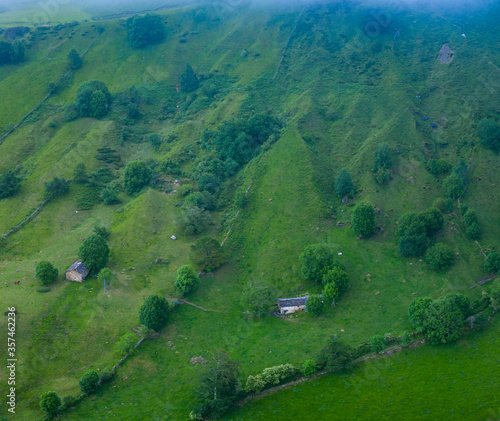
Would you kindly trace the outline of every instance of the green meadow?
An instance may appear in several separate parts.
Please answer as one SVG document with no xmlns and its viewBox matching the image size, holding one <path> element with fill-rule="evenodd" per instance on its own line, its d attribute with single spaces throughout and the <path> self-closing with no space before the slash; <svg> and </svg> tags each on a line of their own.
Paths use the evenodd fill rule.
<svg viewBox="0 0 500 421">
<path fill-rule="evenodd" d="M 499 250 L 500 216 L 498 155 L 482 146 L 476 131 L 480 118 L 496 118 L 499 109 L 498 76 L 500 35 L 495 25 L 500 13 L 496 5 L 472 13 L 390 9 L 391 24 L 374 37 L 362 34 L 375 9 L 340 3 L 273 7 L 245 5 L 220 11 L 209 4 L 197 4 L 158 11 L 167 29 L 165 41 L 136 50 L 128 43 L 124 20 L 96 7 L 62 6 L 50 29 L 35 29 L 27 35 L 26 61 L 0 67 L 0 128 L 3 135 L 47 95 L 47 85 L 67 72 L 67 54 L 74 48 L 85 54 L 82 67 L 67 77 L 45 103 L 0 145 L 0 174 L 22 165 L 26 175 L 16 195 L 0 200 L 0 233 L 6 233 L 40 205 L 45 183 L 57 176 L 71 179 L 77 164 L 85 163 L 89 173 L 107 167 L 121 184 L 125 163 L 136 160 L 150 162 L 179 161 L 182 174 L 158 171 L 165 187 L 180 179 L 178 188 L 145 187 L 135 196 L 119 191 L 120 204 L 81 206 L 85 188 L 70 181 L 70 194 L 52 199 L 30 223 L 0 242 L 0 305 L 17 309 L 16 341 L 18 389 L 16 420 L 40 420 L 39 395 L 51 389 L 61 396 L 81 393 L 77 382 L 87 369 L 108 370 L 123 357 L 113 350 L 118 339 L 139 325 L 139 308 L 150 294 L 180 299 L 174 284 L 178 267 L 189 263 L 189 248 L 204 234 L 223 242 L 227 263 L 211 275 L 202 276 L 199 286 L 183 298 L 203 309 L 184 303 L 176 305 L 159 337 L 147 341 L 118 370 L 113 380 L 57 417 L 67 420 L 186 420 L 195 400 L 199 368 L 189 360 L 224 349 L 239 366 L 241 383 L 267 367 L 312 359 L 333 334 L 353 346 L 366 343 L 371 335 L 411 331 L 407 308 L 414 297 L 438 298 L 449 292 L 460 292 L 474 301 L 489 285 L 470 287 L 486 275 L 482 250 Z M 347 374 L 322 376 L 238 407 L 223 418 L 229 420 L 286 419 L 292 415 L 307 419 L 442 419 L 481 420 L 498 418 L 498 320 L 493 320 L 483 331 L 466 333 L 457 343 L 441 346 L 428 344 L 364 363 Z M 215 210 L 199 235 L 186 235 L 181 227 L 183 190 L 194 184 L 193 170 L 210 151 L 203 148 L 203 133 L 237 117 L 248 118 L 259 112 L 279 117 L 284 125 L 276 142 L 265 147 L 222 185 Z M 420 258 L 399 256 L 394 232 L 399 217 L 407 211 L 423 211 L 443 195 L 442 178 L 431 175 L 425 165 L 429 158 L 442 158 L 454 166 L 462 158 L 470 168 L 467 189 L 459 204 L 475 208 L 483 232 L 477 243 L 468 238 L 457 200 L 451 213 L 444 213 L 445 226 L 431 241 L 449 244 L 457 259 L 447 272 L 435 272 Z M 327 306 L 318 319 L 304 311 L 282 319 L 269 314 L 256 321 L 248 318 L 239 300 L 247 282 L 263 282 L 273 287 L 280 298 L 321 292 L 322 287 L 303 278 L 298 257 L 307 245 L 329 243 L 350 274 L 349 287 L 334 307 Z M 94 276 L 80 284 L 64 280 L 64 271 L 78 258 L 78 248 L 97 224 L 110 229 L 108 266 L 116 275 L 107 292 Z M 82 82 L 95 79 L 104 82 L 115 100 L 106 117 L 67 119 L 65 114 Z M 366 200 L 378 208 L 374 237 L 358 240 L 350 224 L 355 205 Z M 377 184 L 372 173 L 374 153 L 382 141 L 390 145 L 393 177 L 387 185 Z M 46 259 L 59 269 L 59 277 L 46 294 L 36 291 L 35 264 Z M 115 99 L 133 87 L 142 95 L 138 120 L 127 118 Z M 346 205 L 335 193 L 335 178 L 342 167 L 351 173 L 357 191 Z M 199 76 L 202 85 L 196 93 L 179 93 L 175 87 L 187 62 Z M 0 28 L 15 26 L 34 9 L 0 12 Z M 453 62 L 444 65 L 435 58 L 446 41 L 455 52 Z M 121 164 L 106 163 L 96 158 L 103 147 L 113 148 Z M 145 138 L 152 132 L 167 139 L 157 151 Z M 239 209 L 233 197 L 247 190 L 247 205 Z M 202 93 L 213 82 L 218 92 L 212 96 Z M 5 385 L 8 371 L 1 369 L 0 384 Z M 169 264 L 154 264 L 155 259 L 168 259 Z M 6 333 L 6 319 L 1 319 L 0 328 Z M 0 416 L 10 416 L 2 404 Z"/>
</svg>

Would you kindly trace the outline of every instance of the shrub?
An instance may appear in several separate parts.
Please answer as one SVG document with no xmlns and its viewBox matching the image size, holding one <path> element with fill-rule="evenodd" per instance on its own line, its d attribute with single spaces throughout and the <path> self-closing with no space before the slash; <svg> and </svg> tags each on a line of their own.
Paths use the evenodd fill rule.
<svg viewBox="0 0 500 421">
<path fill-rule="evenodd" d="M 475 240 L 479 239 L 481 236 L 481 228 L 479 224 L 478 223 L 474 223 L 469 226 L 468 226 L 466 230 L 466 234 L 470 239 Z"/>
<path fill-rule="evenodd" d="M 193 266 L 187 265 L 183 265 L 177 270 L 177 274 L 175 284 L 176 288 L 180 290 L 183 295 L 191 291 L 199 282 L 199 278 L 192 267 Z"/>
<path fill-rule="evenodd" d="M 338 196 L 342 197 L 350 193 L 354 188 L 352 181 L 351 174 L 345 169 L 341 169 L 335 181 L 335 188 Z"/>
<path fill-rule="evenodd" d="M 96 225 L 95 227 L 94 225 L 94 231 L 93 229 L 94 234 L 101 236 L 104 240 L 107 240 L 109 237 L 111 233 L 110 232 L 106 227 Z"/>
<path fill-rule="evenodd" d="M 152 134 L 148 134 L 146 137 L 148 141 L 152 146 L 155 151 L 158 151 L 160 148 L 163 142 L 163 138 L 157 134 L 153 133 Z"/>
<path fill-rule="evenodd" d="M 102 190 L 99 196 L 99 199 L 106 205 L 111 205 L 120 203 L 121 201 L 118 196 L 119 192 L 118 187 L 116 184 L 109 184 Z"/>
<path fill-rule="evenodd" d="M 65 395 L 62 399 L 62 403 L 61 410 L 64 410 L 75 405 L 78 401 L 78 398 L 73 396 L 74 395 L 67 394 L 69 395 Z"/>
<path fill-rule="evenodd" d="M 330 337 L 325 345 L 319 353 L 317 359 L 318 366 L 325 367 L 328 371 L 337 372 L 349 369 L 351 366 L 353 358 L 353 349 L 348 345 L 332 337 Z"/>
<path fill-rule="evenodd" d="M 73 180 L 77 183 L 85 183 L 88 181 L 88 177 L 86 165 L 84 163 L 81 163 L 77 164 L 73 172 Z"/>
<path fill-rule="evenodd" d="M 272 306 L 275 305 L 275 293 L 271 286 L 264 283 L 255 283 L 251 282 L 246 285 L 243 291 L 240 302 L 242 308 L 249 312 L 250 317 L 259 318 L 269 313 Z"/>
<path fill-rule="evenodd" d="M 203 230 L 206 222 L 210 220 L 210 216 L 209 212 L 208 212 L 196 207 L 189 205 L 183 208 L 184 212 L 179 219 L 179 223 L 182 228 L 184 228 L 184 233 L 187 235 L 192 235 L 201 233 Z"/>
<path fill-rule="evenodd" d="M 379 168 L 374 174 L 375 179 L 377 183 L 383 185 L 388 183 L 392 178 L 392 171 L 388 169 L 383 168 Z"/>
<path fill-rule="evenodd" d="M 132 333 L 127 333 L 121 337 L 119 341 L 115 344 L 114 349 L 117 354 L 121 357 L 128 355 L 128 354 L 132 355 L 136 352 L 135 346 L 138 341 L 136 335 Z"/>
<path fill-rule="evenodd" d="M 466 212 L 464 214 L 464 220 L 467 226 L 469 226 L 473 224 L 473 223 L 477 223 L 479 222 L 475 210 L 472 208 L 467 208 Z"/>
<path fill-rule="evenodd" d="M 61 405 L 61 400 L 57 393 L 52 391 L 49 391 L 42 394 L 40 398 L 40 402 L 39 404 L 41 409 L 51 416 L 56 413 L 58 409 Z"/>
<path fill-rule="evenodd" d="M 78 88 L 75 101 L 75 109 L 80 117 L 101 117 L 107 113 L 111 100 L 111 96 L 105 84 L 102 82 L 95 80 L 91 80 L 83 83 Z"/>
<path fill-rule="evenodd" d="M 108 103 L 106 95 L 101 90 L 97 90 L 93 92 L 93 93 L 90 99 L 89 108 L 89 116 L 91 117 L 98 118 L 102 117 L 107 114 L 108 110 Z"/>
<path fill-rule="evenodd" d="M 413 299 L 409 306 L 408 312 L 410 321 L 413 326 L 417 328 L 417 330 L 421 331 L 423 330 L 424 322 L 425 312 L 432 302 L 432 299 L 428 297 L 422 297 Z"/>
<path fill-rule="evenodd" d="M 159 331 L 165 326 L 168 319 L 169 309 L 169 305 L 166 299 L 155 295 L 150 295 L 145 301 L 141 307 L 139 313 L 139 322 L 149 328 L 155 331 Z"/>
<path fill-rule="evenodd" d="M 133 16 L 126 21 L 127 35 L 127 39 L 134 48 L 140 48 L 163 41 L 165 37 L 165 27 L 161 20 L 160 16 L 148 14 L 144 16 Z"/>
<path fill-rule="evenodd" d="M 410 345 L 411 341 L 411 335 L 406 331 L 402 333 L 401 340 L 401 345 L 404 347 L 406 347 Z"/>
<path fill-rule="evenodd" d="M 311 359 L 306 359 L 308 360 L 305 360 L 302 366 L 301 371 L 304 376 L 308 377 L 316 373 L 317 371 L 317 367 L 315 361 Z"/>
<path fill-rule="evenodd" d="M 141 161 L 134 161 L 127 163 L 124 172 L 124 187 L 126 192 L 131 195 L 140 191 L 142 187 L 146 185 L 150 182 L 152 175 L 151 171 L 149 167 L 145 162 Z"/>
<path fill-rule="evenodd" d="M 388 144 L 384 142 L 380 144 L 376 152 L 375 151 L 374 167 L 373 171 L 376 172 L 380 169 L 387 169 L 391 166 L 392 158 Z"/>
<path fill-rule="evenodd" d="M 202 209 L 211 211 L 215 209 L 215 201 L 213 195 L 207 191 L 201 192 L 193 192 L 188 195 L 185 201 L 185 205 L 190 205 Z"/>
<path fill-rule="evenodd" d="M 194 265 L 200 269 L 210 271 L 219 267 L 223 264 L 224 258 L 220 244 L 213 238 L 206 236 L 198 239 L 191 247 L 189 256 Z"/>
<path fill-rule="evenodd" d="M 277 366 L 271 367 L 264 369 L 262 373 L 255 376 L 249 376 L 244 390 L 248 393 L 257 393 L 264 389 L 267 386 L 272 385 L 276 385 L 285 379 L 295 374 L 297 370 L 292 364 L 285 364 Z"/>
<path fill-rule="evenodd" d="M 398 253 L 402 255 L 407 257 L 412 256 L 419 256 L 423 255 L 426 251 L 428 246 L 428 241 L 427 237 L 423 234 L 404 234 L 398 241 Z"/>
<path fill-rule="evenodd" d="M 441 212 L 438 208 L 432 207 L 418 214 L 419 221 L 420 220 L 425 228 L 427 237 L 433 235 L 437 232 L 442 228 L 444 223 L 444 219 Z"/>
<path fill-rule="evenodd" d="M 352 221 L 353 228 L 356 234 L 363 237 L 368 237 L 372 236 L 375 228 L 375 213 L 372 204 L 367 202 L 362 202 L 356 206 L 353 216 Z"/>
<path fill-rule="evenodd" d="M 109 248 L 104 238 L 99 235 L 94 234 L 84 240 L 79 249 L 78 256 L 90 271 L 96 273 L 106 266 L 109 258 Z"/>
<path fill-rule="evenodd" d="M 491 273 L 500 271 L 500 255 L 494 251 L 490 251 L 492 252 L 489 252 L 485 263 L 485 269 L 486 271 Z"/>
<path fill-rule="evenodd" d="M 427 161 L 427 162 L 426 166 L 428 171 L 432 174 L 437 177 L 437 176 L 448 173 L 451 169 L 451 165 L 446 161 L 442 159 L 437 160 L 432 158 Z"/>
<path fill-rule="evenodd" d="M 80 388 L 83 393 L 88 394 L 94 392 L 98 387 L 99 377 L 98 373 L 94 370 L 91 369 L 84 373 L 79 382 L 79 384 Z"/>
<path fill-rule="evenodd" d="M 484 146 L 496 152 L 500 150 L 500 125 L 496 121 L 489 119 L 484 119 L 480 121 L 478 128 L 478 133 Z"/>
<path fill-rule="evenodd" d="M 48 287 L 37 287 L 37 292 L 44 293 L 50 292 L 51 289 Z"/>
<path fill-rule="evenodd" d="M 464 325 L 464 320 L 463 315 L 458 306 L 452 300 L 440 299 L 432 302 L 425 312 L 424 323 L 424 327 L 426 334 L 430 337 L 433 342 L 446 343 L 456 341 L 461 335 Z"/>
<path fill-rule="evenodd" d="M 75 49 L 72 49 L 68 55 L 68 62 L 70 69 L 75 70 L 76 70 L 82 67 L 83 61 L 79 54 L 78 53 Z"/>
<path fill-rule="evenodd" d="M 440 197 L 441 198 L 436 198 L 433 202 L 432 207 L 438 208 L 441 212 L 443 212 L 448 209 L 446 209 L 446 204 L 444 199 Z"/>
<path fill-rule="evenodd" d="M 370 343 L 371 347 L 374 352 L 378 353 L 384 350 L 387 346 L 386 341 L 383 335 L 375 334 L 377 335 L 373 335 L 370 339 Z"/>
<path fill-rule="evenodd" d="M 301 271 L 305 278 L 316 282 L 320 282 L 325 274 L 331 267 L 334 261 L 334 256 L 332 248 L 325 244 L 314 244 L 306 247 L 299 257 L 299 259 L 301 266 Z"/>
<path fill-rule="evenodd" d="M 16 168 L 16 169 L 8 171 L 5 173 L 0 175 L 0 200 L 14 195 L 20 188 L 20 184 L 23 178 L 20 174 L 20 168 Z"/>
<path fill-rule="evenodd" d="M 36 278 L 44 285 L 50 284 L 56 280 L 58 275 L 58 269 L 53 266 L 50 262 L 46 261 L 42 261 L 37 264 L 35 270 L 36 274 Z"/>
<path fill-rule="evenodd" d="M 428 249 L 425 258 L 426 261 L 434 270 L 443 271 L 447 269 L 453 265 L 455 259 L 453 250 L 448 246 L 442 243 L 438 243 Z"/>
<path fill-rule="evenodd" d="M 112 370 L 103 370 L 99 372 L 99 380 L 100 384 L 103 384 L 108 382 L 112 380 L 115 374 Z"/>
<path fill-rule="evenodd" d="M 312 314 L 313 316 L 318 317 L 322 312 L 324 308 L 324 303 L 323 298 L 319 295 L 310 295 L 307 300 L 306 303 L 306 310 Z"/>
<path fill-rule="evenodd" d="M 464 193 L 465 189 L 465 185 L 464 180 L 456 173 L 454 172 L 449 175 L 443 180 L 443 191 L 446 196 L 452 198 L 456 198 L 460 197 Z"/>
</svg>

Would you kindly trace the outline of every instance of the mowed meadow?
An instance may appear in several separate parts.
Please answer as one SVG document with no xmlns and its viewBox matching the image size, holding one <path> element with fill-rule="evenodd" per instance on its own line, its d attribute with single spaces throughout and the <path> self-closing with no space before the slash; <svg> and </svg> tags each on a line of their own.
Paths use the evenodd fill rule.
<svg viewBox="0 0 500 421">
<path fill-rule="evenodd" d="M 412 298 L 459 292 L 475 300 L 487 285 L 469 288 L 485 275 L 483 250 L 498 249 L 500 231 L 499 186 L 500 161 L 497 154 L 481 146 L 476 127 L 481 118 L 494 118 L 499 109 L 498 80 L 498 7 L 475 12 L 472 16 L 391 9 L 391 23 L 374 36 L 359 35 L 378 9 L 334 3 L 267 8 L 249 5 L 219 11 L 208 5 L 190 5 L 157 12 L 167 28 L 165 41 L 136 50 L 128 43 L 124 18 L 93 19 L 88 9 L 62 9 L 60 21 L 45 29 L 32 30 L 24 63 L 0 66 L 0 126 L 5 133 L 47 95 L 47 85 L 66 73 L 69 50 L 86 51 L 82 67 L 68 76 L 43 105 L 0 144 L 0 174 L 22 165 L 26 174 L 16 195 L 0 200 L 0 232 L 5 233 L 32 212 L 42 200 L 44 184 L 56 176 L 72 179 L 76 165 L 84 163 L 90 173 L 107 167 L 121 184 L 126 162 L 178 160 L 183 175 L 164 172 L 159 176 L 174 188 L 145 187 L 135 196 L 119 191 L 120 204 L 87 203 L 85 188 L 71 181 L 69 194 L 50 201 L 32 221 L 0 242 L 0 304 L 17 309 L 16 341 L 18 389 L 16 420 L 40 419 L 39 396 L 50 389 L 62 396 L 79 394 L 78 380 L 87 369 L 107 370 L 123 358 L 113 349 L 118 339 L 139 325 L 139 308 L 151 293 L 173 299 L 181 297 L 174 285 L 177 268 L 189 262 L 189 249 L 200 236 L 209 235 L 221 242 L 228 261 L 183 298 L 197 306 L 177 304 L 158 338 L 146 341 L 118 370 L 113 380 L 60 416 L 69 420 L 121 419 L 186 420 L 195 400 L 199 368 L 189 360 L 224 349 L 239 366 L 241 383 L 267 367 L 314 358 L 328 337 L 335 335 L 355 347 L 376 334 L 411 332 L 407 311 Z M 495 391 L 498 387 L 498 320 L 480 332 L 468 333 L 456 344 L 423 346 L 364 363 L 345 375 L 325 375 L 237 408 L 223 419 L 286 419 L 291 413 L 304 419 L 498 419 Z M 200 234 L 186 235 L 181 226 L 183 192 L 194 187 L 193 174 L 200 160 L 210 153 L 203 145 L 203 133 L 237 117 L 248 119 L 259 113 L 274 115 L 284 123 L 279 137 L 222 184 L 212 216 Z M 459 204 L 475 208 L 483 233 L 478 243 L 468 238 L 457 200 L 432 242 L 444 242 L 452 248 L 457 260 L 447 272 L 434 272 L 422 258 L 399 256 L 394 232 L 398 219 L 404 212 L 425 210 L 443 195 L 442 178 L 430 174 L 425 165 L 429 158 L 443 159 L 455 166 L 462 158 L 470 168 L 467 189 Z M 257 320 L 249 318 L 239 301 L 248 282 L 262 282 L 273 287 L 280 298 L 321 292 L 323 286 L 304 279 L 298 258 L 307 245 L 329 243 L 350 274 L 349 287 L 334 307 L 328 306 L 318 319 L 305 311 L 282 319 L 269 314 Z M 70 121 L 64 115 L 83 82 L 95 79 L 104 82 L 115 99 L 133 87 L 140 95 L 139 118 L 130 123 L 115 100 L 105 118 L 77 118 Z M 89 237 L 97 224 L 109 228 L 110 267 L 117 275 L 106 292 L 94 276 L 80 285 L 63 279 L 65 270 L 75 261 L 83 239 Z M 368 200 L 377 208 L 375 236 L 358 240 L 350 224 L 354 206 Z M 374 152 L 383 141 L 391 147 L 393 179 L 386 185 L 377 184 L 373 175 Z M 46 294 L 36 291 L 35 264 L 46 259 L 58 267 L 59 277 Z M 346 204 L 335 193 L 335 178 L 342 167 L 349 170 L 357 192 Z M 176 85 L 187 63 L 200 77 L 201 86 L 195 94 L 179 93 Z M 445 41 L 456 52 L 448 65 L 435 59 Z M 120 163 L 108 163 L 96 158 L 102 148 L 112 148 Z M 157 151 L 145 138 L 154 132 L 167 139 Z M 0 28 L 18 20 L 0 12 Z M 246 191 L 247 204 L 241 208 L 234 197 Z M 6 384 L 7 372 L 0 370 L 0 384 Z M 155 259 L 168 259 L 169 264 L 154 264 Z M 0 416 L 9 416 L 2 404 Z M 0 327 L 6 333 L 6 317 Z"/>
</svg>

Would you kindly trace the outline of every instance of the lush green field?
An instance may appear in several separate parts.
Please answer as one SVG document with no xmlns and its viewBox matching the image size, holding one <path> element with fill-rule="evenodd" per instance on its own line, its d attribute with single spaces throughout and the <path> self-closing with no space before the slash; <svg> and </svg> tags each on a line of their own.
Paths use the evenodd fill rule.
<svg viewBox="0 0 500 421">
<path fill-rule="evenodd" d="M 177 307 L 159 338 L 143 343 L 138 354 L 126 362 L 114 380 L 61 416 L 67 420 L 113 419 L 185 420 L 195 398 L 197 368 L 189 360 L 223 348 L 240 364 L 241 381 L 267 367 L 284 363 L 299 364 L 315 355 L 330 335 L 336 334 L 355 346 L 374 334 L 399 333 L 411 329 L 407 316 L 408 303 L 416 296 L 439 297 L 452 290 L 477 299 L 483 288 L 468 288 L 483 275 L 484 258 L 475 242 L 467 238 L 457 201 L 453 213 L 445 214 L 445 228 L 432 239 L 452 245 L 458 261 L 447 273 L 434 272 L 421 259 L 399 257 L 393 234 L 396 222 L 403 212 L 426 209 L 442 194 L 441 181 L 425 170 L 426 159 L 443 157 L 453 165 L 462 157 L 471 168 L 467 192 L 460 202 L 476 208 L 483 233 L 479 243 L 484 248 L 499 248 L 500 204 L 498 197 L 499 156 L 481 146 L 476 133 L 477 119 L 493 116 L 498 107 L 499 32 L 494 23 L 499 8 L 468 16 L 393 10 L 391 26 L 376 37 L 359 36 L 372 9 L 330 5 L 269 9 L 245 6 L 218 14 L 212 6 L 204 6 L 205 20 L 196 19 L 197 6 L 161 11 L 168 30 L 165 42 L 136 50 L 127 43 L 123 20 L 100 20 L 43 32 L 31 41 L 26 63 L 0 67 L 0 96 L 8 106 L 1 105 L 0 128 L 14 124 L 46 95 L 47 85 L 65 72 L 67 53 L 75 47 L 80 53 L 96 40 L 79 68 L 38 113 L 0 144 L 0 172 L 22 165 L 28 172 L 17 195 L 0 201 L 0 232 L 6 232 L 41 202 L 44 183 L 56 176 L 71 178 L 77 163 L 85 163 L 90 172 L 106 166 L 122 181 L 123 166 L 105 165 L 94 157 L 100 147 L 114 147 L 124 163 L 134 160 L 184 158 L 182 184 L 189 184 L 190 172 L 207 152 L 201 146 L 202 132 L 236 116 L 270 112 L 282 118 L 285 126 L 279 139 L 225 183 L 217 208 L 202 234 L 223 240 L 230 225 L 232 230 L 224 247 L 229 262 L 213 276 L 204 276 L 199 287 L 185 298 L 211 312 L 184 304 Z M 120 192 L 121 204 L 81 210 L 77 205 L 82 189 L 72 183 L 69 195 L 56 199 L 20 231 L 0 243 L 0 302 L 3 307 L 15 305 L 19 311 L 17 333 L 20 384 L 16 420 L 33 420 L 42 416 L 37 398 L 48 389 L 62 395 L 79 393 L 78 380 L 88 367 L 104 370 L 122 358 L 112 350 L 118 339 L 138 324 L 138 308 L 151 293 L 176 298 L 175 270 L 188 261 L 189 248 L 199 236 L 185 236 L 178 224 L 181 213 L 179 194 L 147 187 L 134 197 Z M 451 409 L 456 419 L 485 419 L 495 407 L 495 347 L 498 341 L 498 321 L 495 326 L 446 347 L 428 346 L 369 363 L 342 377 L 328 376 L 243 407 L 226 419 L 265 419 L 289 416 L 293 404 L 302 418 L 315 413 L 315 419 L 330 419 L 331 412 L 367 419 L 431 417 L 445 419 Z M 317 319 L 304 312 L 283 320 L 269 315 L 255 322 L 246 318 L 239 301 L 247 281 L 262 281 L 274 286 L 281 296 L 321 292 L 321 286 L 302 279 L 298 257 L 307 245 L 321 242 L 331 244 L 350 272 L 350 286 L 335 308 L 329 308 Z M 147 99 L 139 106 L 143 117 L 130 125 L 115 107 L 103 120 L 81 118 L 66 123 L 62 107 L 74 100 L 79 84 L 90 79 L 102 80 L 115 96 L 136 85 Z M 106 294 L 94 277 L 80 286 L 63 280 L 62 274 L 75 261 L 82 239 L 90 235 L 95 224 L 111 228 L 109 266 L 118 276 Z M 358 240 L 349 224 L 354 204 L 367 199 L 380 209 L 375 236 L 368 240 Z M 175 86 L 186 63 L 190 63 L 206 84 L 218 80 L 222 86 L 214 98 L 176 93 Z M 374 151 L 384 140 L 393 152 L 393 179 L 386 187 L 376 184 L 372 172 Z M 47 294 L 37 293 L 34 265 L 42 259 L 53 262 L 61 274 Z M 358 192 L 347 206 L 334 193 L 334 177 L 345 166 L 351 173 Z M 155 151 L 142 135 L 152 132 L 177 139 Z M 248 188 L 248 203 L 234 221 L 233 193 Z M 451 65 L 434 60 L 444 41 L 456 51 Z M 449 380 L 448 402 L 433 399 L 442 379 Z M 123 140 L 122 131 L 128 123 L 140 140 Z M 81 10 L 61 22 L 86 17 Z M 169 259 L 170 265 L 154 265 L 156 258 Z M 418 395 L 418 406 L 403 399 Z M 289 39 L 288 48 L 278 73 L 278 64 Z M 1 12 L 0 27 L 11 19 Z M 0 383 L 6 384 L 6 372 L 1 370 Z M 467 38 L 460 37 L 465 19 Z M 160 175 L 173 182 L 176 174 Z M 393 39 L 397 27 L 402 38 Z"/>
</svg>

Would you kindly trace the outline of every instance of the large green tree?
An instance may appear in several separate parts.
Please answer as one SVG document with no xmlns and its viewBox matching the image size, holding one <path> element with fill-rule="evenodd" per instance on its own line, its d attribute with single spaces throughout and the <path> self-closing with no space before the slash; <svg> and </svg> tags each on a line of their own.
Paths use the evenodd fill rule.
<svg viewBox="0 0 500 421">
<path fill-rule="evenodd" d="M 143 161 L 130 161 L 126 166 L 124 172 L 124 187 L 126 192 L 131 195 L 140 191 L 142 187 L 146 185 L 150 182 L 152 175 L 151 171 L 148 165 Z"/>
<path fill-rule="evenodd" d="M 464 180 L 456 173 L 454 172 L 449 175 L 443 180 L 443 191 L 445 196 L 456 199 L 460 197 L 464 193 L 465 189 L 465 185 Z"/>
<path fill-rule="evenodd" d="M 81 68 L 83 63 L 82 59 L 76 50 L 77 49 L 72 49 L 68 55 L 68 61 L 70 69 L 75 70 Z"/>
<path fill-rule="evenodd" d="M 494 120 L 490 119 L 484 119 L 480 121 L 478 128 L 478 133 L 484 146 L 496 152 L 500 151 L 500 124 Z"/>
<path fill-rule="evenodd" d="M 353 214 L 352 223 L 353 228 L 355 233 L 360 236 L 364 237 L 368 237 L 372 236 L 375 228 L 375 214 L 374 209 L 372 204 L 368 202 L 360 202 L 356 207 Z"/>
<path fill-rule="evenodd" d="M 443 271 L 447 269 L 453 265 L 455 258 L 453 250 L 448 246 L 442 243 L 438 243 L 433 246 L 429 248 L 426 254 L 425 259 L 426 261 L 434 270 Z"/>
<path fill-rule="evenodd" d="M 19 190 L 20 184 L 23 178 L 20 173 L 20 168 L 15 168 L 17 169 L 10 170 L 5 173 L 0 174 L 0 200 L 8 197 L 12 196 Z"/>
<path fill-rule="evenodd" d="M 243 290 L 240 302 L 243 310 L 247 311 L 251 317 L 259 318 L 269 313 L 272 306 L 276 304 L 276 294 L 272 287 L 262 282 L 249 282 Z"/>
<path fill-rule="evenodd" d="M 84 373 L 79 382 L 79 384 L 80 388 L 83 393 L 88 394 L 93 392 L 98 389 L 99 376 L 98 374 L 95 370 L 91 369 Z"/>
<path fill-rule="evenodd" d="M 341 169 L 335 181 L 335 188 L 338 196 L 342 197 L 348 194 L 353 191 L 354 187 L 350 173 L 345 169 Z"/>
<path fill-rule="evenodd" d="M 333 337 L 330 337 L 327 341 L 326 345 L 320 351 L 317 358 L 317 362 L 320 367 L 324 367 L 329 371 L 336 373 L 350 368 L 353 360 L 353 349 L 348 345 Z"/>
<path fill-rule="evenodd" d="M 146 14 L 145 16 L 139 16 L 137 15 L 130 18 L 126 21 L 127 35 L 127 39 L 134 48 L 142 48 L 149 45 L 161 42 L 165 39 L 165 27 L 159 15 Z"/>
<path fill-rule="evenodd" d="M 412 300 L 410 304 L 408 309 L 408 313 L 411 324 L 419 330 L 423 330 L 424 326 L 424 322 L 425 312 L 432 302 L 432 299 L 429 297 L 420 297 Z"/>
<path fill-rule="evenodd" d="M 182 265 L 177 271 L 176 279 L 175 284 L 176 288 L 180 290 L 183 295 L 191 291 L 199 282 L 199 278 L 192 266 L 188 265 Z"/>
<path fill-rule="evenodd" d="M 53 391 L 49 391 L 44 393 L 40 396 L 40 400 L 39 404 L 40 408 L 44 411 L 50 416 L 54 415 L 57 411 L 61 404 L 61 400 L 57 393 Z"/>
<path fill-rule="evenodd" d="M 53 282 L 57 279 L 58 273 L 58 269 L 53 266 L 50 262 L 46 261 L 42 261 L 37 264 L 35 269 L 36 277 L 43 285 L 47 285 Z"/>
<path fill-rule="evenodd" d="M 139 322 L 143 325 L 155 331 L 159 331 L 165 326 L 168 319 L 169 311 L 170 310 L 169 305 L 166 299 L 162 297 L 155 295 L 150 295 L 145 301 L 141 307 L 139 313 Z"/>
<path fill-rule="evenodd" d="M 321 314 L 324 308 L 324 303 L 323 299 L 320 295 L 316 295 L 314 293 L 313 295 L 309 295 L 306 302 L 306 310 L 314 316 L 317 317 Z"/>
<path fill-rule="evenodd" d="M 79 87 L 76 94 L 75 105 L 75 109 L 81 117 L 101 117 L 106 114 L 111 103 L 111 95 L 103 82 L 95 80 L 90 80 L 82 83 Z"/>
<path fill-rule="evenodd" d="M 187 93 L 195 91 L 199 86 L 199 82 L 197 77 L 194 71 L 191 66 L 187 64 L 185 69 L 180 78 L 180 88 L 182 92 L 187 92 Z"/>
<path fill-rule="evenodd" d="M 424 319 L 424 327 L 426 334 L 430 337 L 433 342 L 446 343 L 456 341 L 460 337 L 464 327 L 464 317 L 458 305 L 453 300 L 441 299 L 432 302 L 425 312 Z"/>
<path fill-rule="evenodd" d="M 44 200 L 50 200 L 56 197 L 65 195 L 69 193 L 69 186 L 67 182 L 64 178 L 60 177 L 55 177 L 50 181 L 45 183 Z"/>
<path fill-rule="evenodd" d="M 194 265 L 200 269 L 210 271 L 219 267 L 223 264 L 224 258 L 220 244 L 215 239 L 205 236 L 198 239 L 191 247 L 189 256 Z"/>
<path fill-rule="evenodd" d="M 334 256 L 332 248 L 326 244 L 313 244 L 306 247 L 299 257 L 299 259 L 301 266 L 301 271 L 305 278 L 319 283 L 322 279 L 324 274 L 331 268 L 334 261 Z"/>
<path fill-rule="evenodd" d="M 109 258 L 109 248 L 105 240 L 101 235 L 94 234 L 84 240 L 79 249 L 78 256 L 83 262 L 84 264 L 91 272 L 96 273 L 106 266 Z"/>
</svg>

